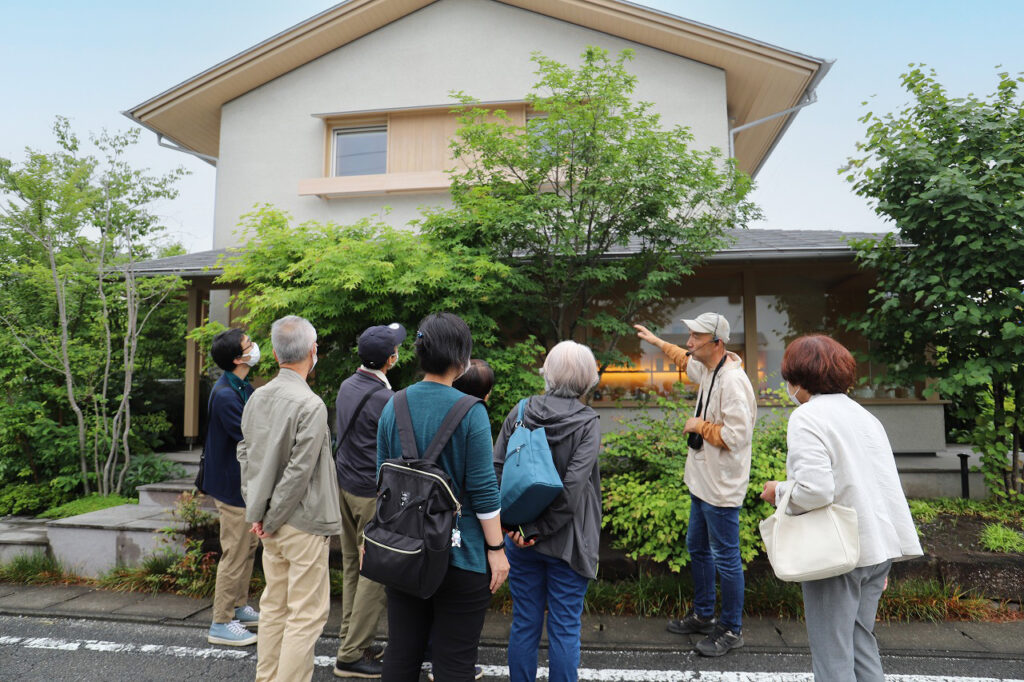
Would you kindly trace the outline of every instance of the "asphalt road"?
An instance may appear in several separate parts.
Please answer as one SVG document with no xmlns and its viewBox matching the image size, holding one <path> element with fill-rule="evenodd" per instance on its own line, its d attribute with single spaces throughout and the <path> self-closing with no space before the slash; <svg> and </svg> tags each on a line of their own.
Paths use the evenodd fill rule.
<svg viewBox="0 0 1024 682">
<path fill-rule="evenodd" d="M 205 629 L 80 619 L 0 616 L 0 681 L 69 680 L 89 682 L 188 680 L 252 680 L 255 668 L 255 646 L 241 649 L 211 646 L 205 641 Z M 584 651 L 580 680 L 674 682 L 811 682 L 809 655 L 736 651 L 720 659 L 707 659 L 681 649 L 677 651 Z M 1024 660 L 1003 658 L 990 654 L 948 656 L 931 655 L 884 655 L 883 662 L 889 679 L 898 682 L 976 682 L 980 680 L 1024 680 Z M 335 680 L 332 671 L 336 638 L 320 638 L 313 680 Z M 489 680 L 508 680 L 504 667 L 505 649 L 488 646 L 481 649 L 480 659 Z"/>
</svg>

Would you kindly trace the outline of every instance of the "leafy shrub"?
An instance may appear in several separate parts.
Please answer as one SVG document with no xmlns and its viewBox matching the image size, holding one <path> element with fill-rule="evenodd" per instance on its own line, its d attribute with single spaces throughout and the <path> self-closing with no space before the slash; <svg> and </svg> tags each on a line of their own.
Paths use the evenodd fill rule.
<svg viewBox="0 0 1024 682">
<path fill-rule="evenodd" d="M 169 460 L 159 454 L 151 453 L 147 454 L 134 455 L 125 476 L 124 490 L 133 491 L 140 486 L 186 476 L 185 469 L 181 464 Z"/>
<path fill-rule="evenodd" d="M 479 356 L 490 364 L 495 374 L 495 383 L 488 402 L 488 411 L 492 426 L 492 432 L 497 434 L 509 412 L 523 398 L 544 392 L 544 382 L 538 370 L 542 366 L 544 349 L 532 335 L 524 341 L 510 346 L 495 346 L 479 349 Z"/>
<path fill-rule="evenodd" d="M 38 515 L 38 518 L 47 519 L 62 519 L 125 504 L 137 504 L 138 500 L 115 495 L 104 496 L 95 493 L 49 509 Z"/>
<path fill-rule="evenodd" d="M 661 410 L 660 416 L 646 411 L 631 420 L 624 431 L 605 436 L 602 459 L 604 527 L 613 534 L 613 544 L 635 559 L 642 556 L 667 565 L 673 571 L 678 571 L 690 561 L 684 539 L 688 523 L 690 498 L 682 478 L 687 454 L 686 435 L 682 430 L 693 408 L 684 402 L 658 398 L 654 406 Z M 773 412 L 761 419 L 755 427 L 750 482 L 740 515 L 740 548 L 744 565 L 764 551 L 758 528 L 759 522 L 773 512 L 773 507 L 759 499 L 765 481 L 785 479 L 786 433 L 787 419 Z"/>
<path fill-rule="evenodd" d="M 1024 553 L 1024 535 L 1001 524 L 987 524 L 981 534 L 979 540 L 982 546 L 989 551 L 1007 553 Z"/>
<path fill-rule="evenodd" d="M 48 483 L 18 483 L 5 486 L 0 492 L 0 515 L 33 515 L 63 503 L 66 499 L 63 494 Z"/>
</svg>

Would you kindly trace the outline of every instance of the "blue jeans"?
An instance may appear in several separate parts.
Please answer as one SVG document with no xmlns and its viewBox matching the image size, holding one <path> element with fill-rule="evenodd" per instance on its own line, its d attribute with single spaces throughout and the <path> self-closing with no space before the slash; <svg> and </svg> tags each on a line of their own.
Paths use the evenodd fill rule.
<svg viewBox="0 0 1024 682">
<path fill-rule="evenodd" d="M 739 508 L 716 507 L 691 494 L 691 506 L 686 544 L 691 558 L 691 571 L 695 588 L 694 611 L 703 618 L 714 616 L 716 596 L 715 585 L 716 570 L 720 581 L 722 597 L 722 605 L 719 623 L 735 633 L 740 633 L 742 626 L 742 615 L 744 595 L 744 579 L 739 548 Z"/>
<path fill-rule="evenodd" d="M 509 583 L 513 601 L 513 620 L 510 632 L 508 650 L 509 677 L 511 682 L 535 682 L 537 674 L 539 645 L 546 608 L 549 646 L 549 681 L 554 682 L 576 682 L 580 658 L 580 635 L 584 596 L 589 580 L 575 572 L 565 561 L 544 555 L 532 549 L 520 549 L 506 538 L 506 551 L 510 564 Z"/>
</svg>

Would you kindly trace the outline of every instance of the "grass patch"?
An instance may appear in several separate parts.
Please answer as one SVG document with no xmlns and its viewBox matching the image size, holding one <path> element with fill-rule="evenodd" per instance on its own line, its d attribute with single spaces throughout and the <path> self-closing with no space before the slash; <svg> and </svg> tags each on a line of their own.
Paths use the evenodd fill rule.
<svg viewBox="0 0 1024 682">
<path fill-rule="evenodd" d="M 879 603 L 877 614 L 879 619 L 888 622 L 909 622 L 913 621 L 940 622 L 949 620 L 966 621 L 981 621 L 988 620 L 997 615 L 998 610 L 994 608 L 989 600 L 974 596 L 959 587 L 935 580 L 909 580 L 900 582 L 890 582 Z"/>
<path fill-rule="evenodd" d="M 932 522 L 938 515 L 958 516 L 967 516 L 1015 527 L 1021 527 L 1024 520 L 1024 511 L 1019 504 L 998 499 L 993 497 L 985 500 L 971 500 L 959 498 L 915 499 L 909 501 L 911 512 L 916 522 L 921 523 Z"/>
<path fill-rule="evenodd" d="M 985 526 L 979 538 L 980 543 L 987 551 L 1009 553 L 1024 553 L 1024 535 L 999 523 L 992 523 Z"/>
<path fill-rule="evenodd" d="M 79 578 L 73 574 L 67 573 L 57 560 L 48 554 L 40 552 L 15 556 L 8 563 L 0 564 L 0 582 L 36 585 L 59 584 L 66 584 L 79 582 Z"/>
<path fill-rule="evenodd" d="M 126 504 L 138 504 L 137 499 L 113 495 L 104 496 L 93 494 L 47 510 L 39 515 L 38 518 L 51 519 L 61 519 Z"/>
<path fill-rule="evenodd" d="M 948 620 L 969 621 L 1003 620 L 1010 614 L 1005 606 L 994 606 L 990 600 L 970 594 L 962 589 L 936 581 L 907 580 L 890 582 L 879 603 L 878 618 L 883 621 L 906 622 L 914 621 L 939 622 Z M 677 618 L 692 607 L 693 588 L 689 578 L 684 575 L 668 575 L 611 582 L 592 581 L 584 600 L 584 612 L 593 615 L 620 615 L 662 618 Z M 802 592 L 800 584 L 783 582 L 768 575 L 747 581 L 745 593 L 744 614 L 751 617 L 802 619 L 804 615 Z M 512 598 L 506 583 L 492 598 L 492 609 L 505 613 L 512 612 Z"/>
</svg>

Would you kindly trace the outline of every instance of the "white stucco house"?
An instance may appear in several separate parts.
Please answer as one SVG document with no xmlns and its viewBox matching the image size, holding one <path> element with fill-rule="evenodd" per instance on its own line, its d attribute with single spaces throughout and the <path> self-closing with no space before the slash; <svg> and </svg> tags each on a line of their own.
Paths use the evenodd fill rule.
<svg viewBox="0 0 1024 682">
<path fill-rule="evenodd" d="M 727 149 L 745 171 L 755 176 L 802 108 L 816 101 L 815 90 L 832 62 L 621 0 L 347 0 L 125 111 L 132 120 L 157 134 L 161 144 L 198 156 L 217 167 L 213 251 L 150 262 L 143 267 L 150 272 L 176 272 L 189 280 L 190 327 L 210 316 L 231 322 L 226 303 L 230 284 L 215 284 L 217 255 L 236 244 L 238 219 L 257 204 L 270 203 L 291 213 L 296 220 L 330 220 L 343 223 L 387 211 L 386 221 L 401 226 L 419 215 L 419 207 L 448 202 L 449 140 L 457 130 L 450 92 L 463 91 L 520 119 L 528 115 L 523 98 L 536 80 L 533 51 L 575 65 L 586 46 L 595 45 L 616 53 L 627 47 L 636 53 L 628 68 L 638 76 L 637 99 L 651 102 L 666 124 L 690 127 L 696 147 Z M 714 256 L 679 292 L 676 319 L 697 309 L 715 309 L 728 317 L 733 331 L 730 348 L 743 356 L 751 380 L 762 392 L 777 386 L 782 351 L 788 338 L 833 324 L 838 316 L 863 304 L 871 277 L 857 270 L 843 233 L 752 230 L 739 232 L 736 243 Z M 896 427 L 890 431 L 897 449 L 922 453 L 943 447 L 942 405 L 881 388 L 860 397 Z M 606 373 L 596 404 L 660 390 L 678 378 L 679 370 L 630 341 L 636 367 Z M 186 436 L 198 435 L 200 362 L 194 344 L 190 344 L 186 372 Z M 908 408 L 928 428 L 900 436 Z M 684 339 L 682 324 L 665 332 L 670 340 Z"/>
</svg>

